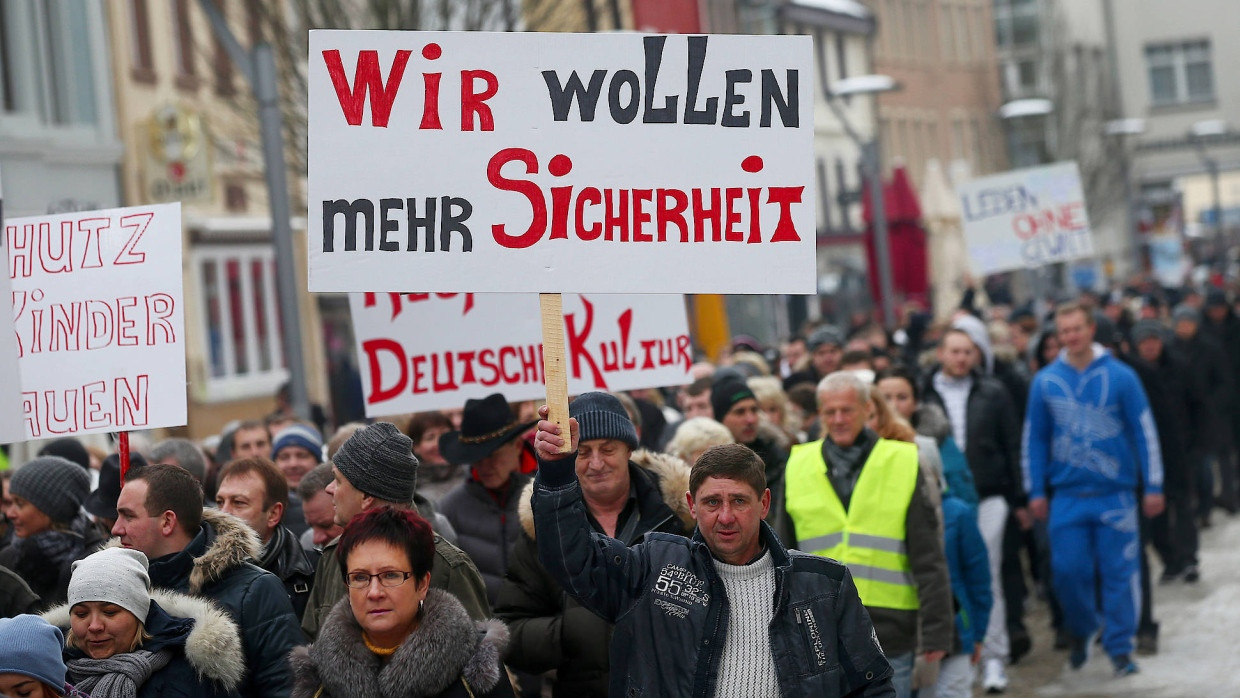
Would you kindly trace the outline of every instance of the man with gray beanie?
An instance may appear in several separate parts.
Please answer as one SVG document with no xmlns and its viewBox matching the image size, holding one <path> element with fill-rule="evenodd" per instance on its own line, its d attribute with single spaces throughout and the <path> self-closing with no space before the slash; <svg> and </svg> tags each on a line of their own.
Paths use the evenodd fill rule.
<svg viewBox="0 0 1240 698">
<path fill-rule="evenodd" d="M 1205 389 L 1205 410 L 1198 424 L 1202 457 L 1198 459 L 1198 514 L 1202 527 L 1208 526 L 1211 512 L 1216 504 L 1234 515 L 1240 511 L 1240 473 L 1232 457 L 1232 435 L 1228 428 L 1232 422 L 1234 376 L 1222 346 L 1208 333 L 1201 331 L 1201 316 L 1197 309 L 1182 303 L 1174 309 L 1172 316 L 1173 341 L 1171 346 L 1194 370 L 1197 383 Z M 1214 493 L 1215 485 L 1214 470 L 1216 462 L 1219 478 L 1219 493 L 1216 500 Z"/>
<path fill-rule="evenodd" d="M 102 537 L 85 516 L 80 514 L 80 508 L 90 492 L 89 474 L 80 466 L 59 456 L 41 456 L 24 465 L 14 473 L 9 484 L 10 504 L 5 511 L 19 541 L 0 550 L 0 565 L 16 572 L 45 603 L 58 603 L 64 601 L 70 577 L 70 564 L 92 552 L 102 543 Z"/>
<path fill-rule="evenodd" d="M 825 376 L 839 370 L 843 355 L 843 349 L 846 339 L 843 333 L 835 327 L 828 325 L 819 328 L 809 335 L 806 341 L 810 357 L 810 365 L 805 369 L 792 374 L 783 380 L 783 386 L 786 391 L 800 383 L 809 383 L 816 386 Z"/>
<path fill-rule="evenodd" d="M 379 507 L 413 510 L 418 462 L 412 451 L 412 440 L 390 423 L 379 422 L 358 430 L 343 445 L 332 460 L 334 480 L 325 489 L 333 498 L 336 524 L 346 526 L 358 513 Z M 430 586 L 453 593 L 474 620 L 488 620 L 491 614 L 482 577 L 469 556 L 436 532 L 435 537 L 435 559 L 432 567 Z M 307 636 L 314 639 L 331 609 L 348 593 L 335 554 L 339 537 L 325 544 L 316 568 L 315 579 L 301 625 Z"/>
<path fill-rule="evenodd" d="M 686 535 L 693 527 L 685 495 L 688 490 L 689 467 L 679 458 L 638 449 L 637 430 L 619 400 L 606 392 L 584 393 L 570 404 L 570 416 L 579 422 L 580 443 L 576 456 L 575 472 L 591 529 L 632 547 L 654 532 Z M 534 674 L 556 669 L 555 696 L 607 695 L 612 625 L 586 609 L 555 582 L 539 559 L 531 502 L 532 486 L 524 487 L 519 508 L 522 531 L 510 557 L 507 577 L 500 590 L 495 613 L 509 625 L 511 637 L 506 662 L 513 668 Z"/>
</svg>

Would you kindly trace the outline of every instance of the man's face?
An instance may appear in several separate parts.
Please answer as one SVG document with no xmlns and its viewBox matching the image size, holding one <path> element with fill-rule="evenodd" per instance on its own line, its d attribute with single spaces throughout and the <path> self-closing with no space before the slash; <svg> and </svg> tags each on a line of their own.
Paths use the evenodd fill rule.
<svg viewBox="0 0 1240 698">
<path fill-rule="evenodd" d="M 276 455 L 275 462 L 288 482 L 290 488 L 296 488 L 305 474 L 315 467 L 318 463 L 314 455 L 308 450 L 302 447 L 289 445 L 282 448 Z"/>
<path fill-rule="evenodd" d="M 234 434 L 233 449 L 233 458 L 267 457 L 271 450 L 271 442 L 266 427 L 256 427 L 248 429 L 239 430 Z"/>
<path fill-rule="evenodd" d="M 612 501 L 628 492 L 630 485 L 628 466 L 630 450 L 625 443 L 615 439 L 593 439 L 579 443 L 575 470 L 584 498 L 588 501 Z"/>
<path fill-rule="evenodd" d="M 713 408 L 711 404 L 711 391 L 707 390 L 703 394 L 696 396 L 683 395 L 682 400 L 682 411 L 686 420 L 696 417 L 704 417 L 713 418 Z"/>
<path fill-rule="evenodd" d="M 1071 355 L 1081 355 L 1088 352 L 1093 342 L 1096 327 L 1083 311 L 1081 312 L 1071 312 L 1064 315 L 1059 315 L 1055 317 L 1056 333 L 1061 344 Z"/>
<path fill-rule="evenodd" d="M 263 542 L 268 542 L 275 527 L 279 525 L 283 514 L 283 504 L 277 502 L 267 509 L 263 507 L 266 494 L 264 481 L 252 471 L 226 477 L 220 484 L 217 491 L 216 502 L 221 511 L 238 517 L 257 533 Z"/>
<path fill-rule="evenodd" d="M 808 350 L 805 342 L 801 340 L 788 342 L 784 347 L 783 357 L 788 366 L 793 367 L 798 365 L 808 354 Z"/>
<path fill-rule="evenodd" d="M 853 444 L 865 425 L 869 410 L 859 398 L 854 387 L 819 394 L 819 416 L 827 433 L 836 445 L 847 448 Z"/>
<path fill-rule="evenodd" d="M 497 490 L 507 485 L 512 473 L 520 467 L 520 456 L 521 442 L 518 438 L 514 438 L 501 446 L 490 454 L 476 462 L 473 467 L 478 482 L 488 489 Z"/>
<path fill-rule="evenodd" d="M 332 498 L 334 509 L 334 520 L 337 525 L 344 526 L 356 515 L 364 510 L 366 495 L 356 489 L 342 473 L 333 464 L 332 471 L 334 480 L 328 484 L 325 490 Z"/>
<path fill-rule="evenodd" d="M 1174 331 L 1177 338 L 1185 341 L 1190 340 L 1194 337 L 1198 329 L 1197 323 L 1191 320 L 1184 319 L 1176 321 L 1174 327 Z"/>
<path fill-rule="evenodd" d="M 313 531 L 313 544 L 321 547 L 339 535 L 344 529 L 336 523 L 332 496 L 325 491 L 320 491 L 311 499 L 303 501 L 303 512 L 306 523 Z"/>
<path fill-rule="evenodd" d="M 745 398 L 734 404 L 724 416 L 722 422 L 731 432 L 734 438 L 738 443 L 745 444 L 751 443 L 756 439 L 759 420 L 759 410 L 757 401 L 753 398 Z"/>
<path fill-rule="evenodd" d="M 148 483 L 144 480 L 130 480 L 123 487 L 117 501 L 118 517 L 110 532 L 115 536 L 119 536 L 122 547 L 140 550 L 151 560 L 173 551 L 165 550 L 168 546 L 166 540 L 172 531 L 168 519 L 172 512 L 151 513 L 146 510 Z"/>
<path fill-rule="evenodd" d="M 945 373 L 954 378 L 963 378 L 972 370 L 976 363 L 978 353 L 974 344 L 968 337 L 959 332 L 949 332 L 944 338 L 939 350 L 939 358 Z"/>
<path fill-rule="evenodd" d="M 824 343 L 814 350 L 811 361 L 818 375 L 825 376 L 839 370 L 841 360 L 843 355 L 843 351 L 841 347 L 837 345 L 829 343 Z"/>
<path fill-rule="evenodd" d="M 1205 312 L 1211 323 L 1220 324 L 1224 322 L 1228 314 L 1228 309 L 1226 305 L 1214 305 L 1206 308 Z"/>
<path fill-rule="evenodd" d="M 767 489 L 760 495 L 749 485 L 740 481 L 722 477 L 708 477 L 698 488 L 696 492 L 687 494 L 691 513 L 698 524 L 698 528 L 714 556 L 727 564 L 745 565 L 756 556 L 761 547 L 760 538 L 761 523 L 769 511 L 770 493 Z"/>
<path fill-rule="evenodd" d="M 1151 363 L 1157 363 L 1160 357 L 1163 349 L 1163 343 L 1161 338 L 1155 336 L 1142 339 L 1137 345 L 1138 356 L 1145 361 Z"/>
</svg>

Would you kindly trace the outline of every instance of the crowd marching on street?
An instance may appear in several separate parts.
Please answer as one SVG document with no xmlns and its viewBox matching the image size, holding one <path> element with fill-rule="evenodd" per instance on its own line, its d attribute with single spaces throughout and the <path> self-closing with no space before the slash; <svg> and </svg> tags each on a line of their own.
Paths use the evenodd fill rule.
<svg viewBox="0 0 1240 698">
<path fill-rule="evenodd" d="M 1158 589 L 1203 580 L 1198 534 L 1222 517 L 1240 514 L 1240 462 L 1232 435 L 1240 424 L 1233 382 L 1240 376 L 1240 317 L 1226 288 L 1124 290 L 1035 307 L 973 307 L 972 296 L 944 323 L 911 310 L 893 333 L 867 320 L 853 327 L 815 326 L 771 348 L 739 335 L 720 361 L 694 364 L 689 385 L 618 393 L 590 392 L 571 400 L 568 434 L 535 402 L 511 403 L 499 392 L 456 409 L 338 425 L 301 421 L 282 403 L 269 415 L 242 415 L 205 443 L 173 438 L 151 443 L 137 434 L 123 479 L 120 456 L 70 437 L 47 442 L 33 459 L 4 468 L 0 530 L 0 694 L 7 696 L 729 696 L 913 696 L 945 698 L 1016 691 L 1008 670 L 1033 651 L 1029 609 L 1044 599 L 1065 672 L 1103 662 L 1121 683 L 1159 650 Z"/>
</svg>

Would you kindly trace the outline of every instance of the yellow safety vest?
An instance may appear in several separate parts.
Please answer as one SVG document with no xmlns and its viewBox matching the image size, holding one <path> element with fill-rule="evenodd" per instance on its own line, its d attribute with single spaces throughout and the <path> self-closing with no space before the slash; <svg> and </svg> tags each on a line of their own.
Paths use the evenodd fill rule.
<svg viewBox="0 0 1240 698">
<path fill-rule="evenodd" d="M 785 472 L 786 510 L 795 526 L 800 551 L 832 558 L 846 565 L 852 574 L 863 606 L 916 611 L 919 607 L 916 585 L 912 575 L 906 545 L 906 516 L 919 475 L 916 445 L 910 443 L 879 439 L 865 462 L 851 497 L 849 509 L 845 510 L 827 475 L 828 466 L 822 455 L 823 440 L 793 447 Z"/>
</svg>

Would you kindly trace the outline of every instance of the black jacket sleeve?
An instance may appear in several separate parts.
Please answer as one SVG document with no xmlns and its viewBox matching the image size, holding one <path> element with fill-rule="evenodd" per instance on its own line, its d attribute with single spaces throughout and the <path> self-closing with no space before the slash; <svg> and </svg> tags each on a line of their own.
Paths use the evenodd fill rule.
<svg viewBox="0 0 1240 698">
<path fill-rule="evenodd" d="M 954 617 L 950 584 L 944 548 L 941 517 L 930 498 L 924 477 L 919 475 L 906 518 L 906 541 L 911 569 L 917 585 L 919 602 L 920 648 L 923 652 L 940 651 L 951 652 L 954 627 Z"/>
<path fill-rule="evenodd" d="M 892 684 L 892 670 L 881 648 L 869 616 L 860 599 L 851 574 L 846 569 L 838 593 L 836 621 L 838 632 L 838 653 L 844 673 L 844 697 L 895 698 L 896 694 Z"/>
</svg>

